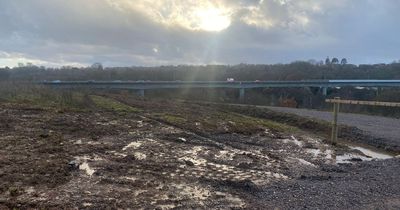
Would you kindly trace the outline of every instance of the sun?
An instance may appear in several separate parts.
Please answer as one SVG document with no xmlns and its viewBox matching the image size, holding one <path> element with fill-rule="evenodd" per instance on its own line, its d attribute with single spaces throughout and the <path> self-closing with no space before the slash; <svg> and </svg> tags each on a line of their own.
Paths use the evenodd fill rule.
<svg viewBox="0 0 400 210">
<path fill-rule="evenodd" d="M 198 26 L 201 30 L 217 32 L 227 29 L 231 24 L 231 22 L 230 15 L 226 12 L 220 9 L 216 8 L 208 8 L 206 9 L 200 9 L 196 11 L 196 15 L 198 19 Z"/>
</svg>

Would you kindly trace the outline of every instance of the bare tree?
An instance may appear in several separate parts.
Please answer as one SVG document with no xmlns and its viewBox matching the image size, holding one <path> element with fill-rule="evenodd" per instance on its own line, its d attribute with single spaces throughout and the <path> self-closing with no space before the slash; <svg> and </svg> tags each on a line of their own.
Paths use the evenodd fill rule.
<svg viewBox="0 0 400 210">
<path fill-rule="evenodd" d="M 331 63 L 329 56 L 328 56 L 325 61 L 326 66 L 327 65 L 330 65 Z"/>
<path fill-rule="evenodd" d="M 101 63 L 96 63 L 92 64 L 91 68 L 94 69 L 99 70 L 103 70 L 103 67 Z"/>
</svg>

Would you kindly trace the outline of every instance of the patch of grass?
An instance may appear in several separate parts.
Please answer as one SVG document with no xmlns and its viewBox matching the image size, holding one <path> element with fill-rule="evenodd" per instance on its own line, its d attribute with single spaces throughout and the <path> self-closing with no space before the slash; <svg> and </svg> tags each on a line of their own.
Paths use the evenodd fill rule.
<svg viewBox="0 0 400 210">
<path fill-rule="evenodd" d="M 107 110 L 111 111 L 122 112 L 138 112 L 142 111 L 140 109 L 129 106 L 113 99 L 95 95 L 90 95 L 90 98 L 96 106 L 96 107 Z"/>
<path fill-rule="evenodd" d="M 220 110 L 204 110 L 206 114 L 199 113 L 195 114 L 191 114 L 191 112 L 185 112 L 177 114 L 176 110 L 172 113 L 155 113 L 151 114 L 151 117 L 181 128 L 188 129 L 194 132 L 199 132 L 207 134 L 212 133 L 238 133 L 247 135 L 251 135 L 256 133 L 265 131 L 266 129 L 278 132 L 288 132 L 292 133 L 299 130 L 297 128 L 269 120 L 252 117 L 231 112 L 227 112 Z"/>
<path fill-rule="evenodd" d="M 211 132 L 216 130 L 221 127 L 221 122 L 218 122 L 218 119 L 217 119 L 213 117 L 207 117 L 203 118 L 197 119 L 198 122 L 200 122 L 201 126 L 206 130 Z"/>
<path fill-rule="evenodd" d="M 284 124 L 269 120 L 256 118 L 253 117 L 243 116 L 241 118 L 244 123 L 250 126 L 261 126 L 268 129 L 280 132 L 295 132 L 299 130 L 298 128 L 290 126 Z"/>
<path fill-rule="evenodd" d="M 264 130 L 267 129 L 279 132 L 288 132 L 292 133 L 298 131 L 298 129 L 294 127 L 283 124 L 269 120 L 252 117 L 239 114 L 235 113 L 227 112 L 222 115 L 220 117 L 228 122 L 230 122 L 228 125 L 230 131 L 238 133 L 251 134 L 259 132 Z"/>
<path fill-rule="evenodd" d="M 180 116 L 176 115 L 169 114 L 163 113 L 156 113 L 152 115 L 154 117 L 168 123 L 175 125 L 185 125 L 183 124 L 187 123 L 187 119 L 184 118 Z"/>
</svg>

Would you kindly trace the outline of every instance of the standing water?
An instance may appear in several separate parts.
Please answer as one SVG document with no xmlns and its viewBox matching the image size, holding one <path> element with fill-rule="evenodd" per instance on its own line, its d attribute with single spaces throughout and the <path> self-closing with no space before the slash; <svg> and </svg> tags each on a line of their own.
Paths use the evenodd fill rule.
<svg viewBox="0 0 400 210">
<path fill-rule="evenodd" d="M 362 161 L 370 161 L 374 159 L 378 159 L 382 160 L 387 159 L 394 158 L 394 156 L 385 153 L 374 151 L 370 149 L 364 147 L 358 146 L 347 146 L 351 149 L 360 151 L 363 155 L 354 153 L 344 153 L 346 154 L 336 156 L 336 163 L 349 163 L 353 161 L 351 160 L 358 159 Z"/>
</svg>

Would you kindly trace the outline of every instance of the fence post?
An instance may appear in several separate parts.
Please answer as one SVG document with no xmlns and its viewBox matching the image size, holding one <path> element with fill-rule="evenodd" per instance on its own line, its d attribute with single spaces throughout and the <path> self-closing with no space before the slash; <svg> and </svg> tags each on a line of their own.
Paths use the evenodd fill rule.
<svg viewBox="0 0 400 210">
<path fill-rule="evenodd" d="M 332 126 L 331 143 L 333 144 L 337 143 L 338 135 L 338 116 L 340 105 L 340 103 L 339 102 L 335 102 L 333 106 L 333 119 Z M 333 99 L 337 100 L 340 100 L 340 97 L 336 97 Z"/>
</svg>

